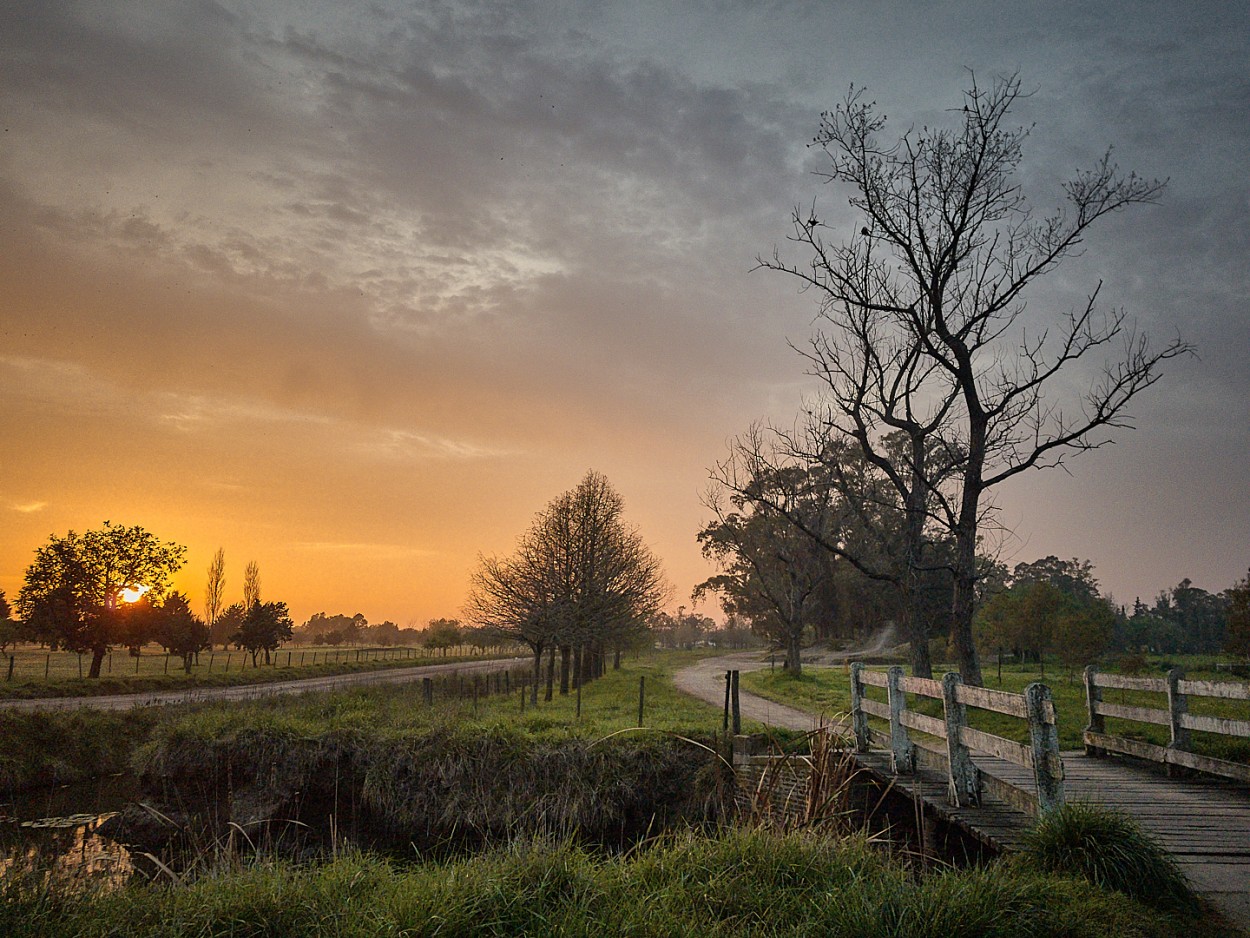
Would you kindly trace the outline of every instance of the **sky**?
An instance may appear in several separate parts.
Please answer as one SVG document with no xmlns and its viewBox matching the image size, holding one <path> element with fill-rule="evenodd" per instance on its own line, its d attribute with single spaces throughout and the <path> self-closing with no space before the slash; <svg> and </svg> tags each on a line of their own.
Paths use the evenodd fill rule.
<svg viewBox="0 0 1250 938">
<path fill-rule="evenodd" d="M 812 336 L 815 302 L 782 275 L 751 268 L 786 239 L 792 209 L 813 204 L 830 223 L 854 231 L 846 194 L 821 183 L 822 153 L 806 144 L 852 83 L 882 105 L 893 134 L 947 120 L 969 82 L 1017 71 L 1030 93 L 1013 116 L 1032 128 L 1020 177 L 1040 210 L 1058 204 L 1060 183 L 1112 146 L 1119 166 L 1170 181 L 1161 203 L 1116 215 L 1094 230 L 1083 254 L 1036 285 L 1026 315 L 1049 323 L 1101 280 L 1103 298 L 1163 342 L 1178 334 L 1198 347 L 1130 408 L 1136 429 L 1059 471 L 1026 473 L 997 492 L 1008 564 L 1052 555 L 1090 559 L 1103 589 L 1128 604 L 1189 578 L 1212 592 L 1231 586 L 1250 567 L 1250 173 L 1250 7 L 1239 3 L 937 2 L 361 2 L 51 0 L 0 6 L 0 588 L 13 598 L 36 549 L 50 537 L 112 523 L 136 524 L 189 549 L 175 584 L 198 606 L 212 552 L 225 549 L 228 600 L 240 597 L 245 563 L 259 563 L 263 598 L 286 600 L 297 623 L 322 610 L 409 625 L 458 614 L 479 554 L 506 554 L 538 510 L 592 469 L 605 473 L 626 501 L 626 516 L 665 563 L 677 606 L 713 571 L 697 550 L 709 469 L 754 420 L 788 423 L 814 388 L 796 351 Z"/>
</svg>

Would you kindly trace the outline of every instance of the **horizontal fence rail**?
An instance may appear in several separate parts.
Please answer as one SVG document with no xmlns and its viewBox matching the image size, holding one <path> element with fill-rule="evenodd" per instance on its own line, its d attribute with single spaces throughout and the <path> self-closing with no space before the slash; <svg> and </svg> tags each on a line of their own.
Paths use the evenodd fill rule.
<svg viewBox="0 0 1250 938">
<path fill-rule="evenodd" d="M 1250 701 L 1250 682 L 1187 681 L 1181 668 L 1169 670 L 1165 678 L 1148 678 L 1101 673 L 1092 665 L 1085 669 L 1084 676 L 1089 723 L 1084 732 L 1086 754 L 1098 756 L 1113 752 L 1164 764 L 1171 770 L 1178 767 L 1250 783 L 1250 766 L 1193 752 L 1190 730 L 1237 738 L 1250 738 L 1250 721 L 1189 713 L 1190 698 L 1208 698 Z M 1106 733 L 1105 717 L 1169 727 L 1170 741 L 1166 746 Z M 1103 689 L 1117 689 L 1166 695 L 1167 709 L 1110 702 L 1103 699 Z"/>
<path fill-rule="evenodd" d="M 867 752 L 875 745 L 889 750 L 895 774 L 913 774 L 920 764 L 946 770 L 950 802 L 955 805 L 979 804 L 982 790 L 1026 813 L 1038 814 L 1063 804 L 1063 766 L 1059 753 L 1055 710 L 1049 687 L 1039 683 L 1030 684 L 1022 695 L 963 684 L 958 674 L 948 672 L 941 681 L 906 676 L 898 665 L 885 672 L 868 670 L 859 661 L 851 665 L 852 725 L 858 751 Z M 971 707 L 1019 718 L 1027 723 L 1029 744 L 1022 744 L 969 726 L 967 709 Z M 993 757 L 1032 770 L 1034 783 L 1032 792 L 983 770 L 973 762 L 973 754 Z M 942 701 L 943 716 L 939 718 L 909 707 L 909 697 Z M 885 702 L 865 695 L 865 686 L 885 689 Z M 889 722 L 889 733 L 874 729 L 868 721 L 871 716 Z M 909 729 L 943 741 L 945 745 L 910 736 Z"/>
</svg>

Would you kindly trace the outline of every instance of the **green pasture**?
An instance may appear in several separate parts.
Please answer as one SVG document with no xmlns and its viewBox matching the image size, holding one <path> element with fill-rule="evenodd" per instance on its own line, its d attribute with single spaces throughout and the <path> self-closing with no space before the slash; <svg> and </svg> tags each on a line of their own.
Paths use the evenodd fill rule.
<svg viewBox="0 0 1250 938">
<path fill-rule="evenodd" d="M 286 680 L 377 669 L 476 660 L 488 657 L 467 645 L 433 653 L 424 648 L 359 646 L 285 646 L 273 654 L 267 666 L 262 653 L 254 666 L 249 652 L 232 649 L 201 652 L 186 675 L 180 657 L 166 654 L 158 645 L 145 645 L 135 657 L 125 648 L 116 649 L 104 658 L 99 679 L 87 678 L 92 657 L 21 644 L 0 655 L 0 698 L 22 698 L 60 696 L 84 696 L 177 689 L 194 686 L 224 686 Z"/>
<path fill-rule="evenodd" d="M 783 670 L 744 672 L 741 677 L 742 688 L 767 698 L 836 718 L 850 713 L 849 665 L 829 668 L 807 668 L 797 677 Z M 1020 694 L 1029 683 L 1040 682 L 1050 687 L 1056 708 L 1060 749 L 1082 749 L 1082 735 L 1089 718 L 1082 677 L 1049 668 L 1044 675 L 1036 665 L 1004 664 L 1000 674 L 993 662 L 984 668 L 987 687 Z M 1236 681 L 1228 672 L 1215 670 L 1210 656 L 1172 656 L 1152 659 L 1138 676 L 1164 678 L 1168 667 L 1184 667 L 1187 678 L 1195 680 Z M 969 707 L 969 722 L 975 728 L 1024 743 L 1027 739 L 1027 728 L 1019 719 Z M 1230 760 L 1250 762 L 1250 741 L 1193 733 L 1194 751 Z M 1190 697 L 1190 713 L 1250 721 L 1250 702 Z M 1163 745 L 1169 741 L 1167 727 L 1106 717 L 1106 732 Z M 1167 711 L 1168 704 L 1165 693 L 1103 689 L 1104 701 Z M 908 705 L 931 715 L 941 716 L 941 702 L 913 699 Z M 868 687 L 867 695 L 885 702 L 885 689 Z M 886 724 L 874 717 L 869 722 L 882 729 Z M 947 668 L 938 664 L 933 670 L 937 677 Z M 1114 665 L 1107 665 L 1102 670 L 1116 672 Z M 873 666 L 873 670 L 886 670 L 886 666 Z"/>
</svg>

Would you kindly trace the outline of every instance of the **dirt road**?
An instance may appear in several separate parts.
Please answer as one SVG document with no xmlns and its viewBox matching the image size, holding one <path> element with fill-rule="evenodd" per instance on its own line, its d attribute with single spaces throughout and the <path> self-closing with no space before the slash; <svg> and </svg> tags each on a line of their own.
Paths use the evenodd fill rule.
<svg viewBox="0 0 1250 938">
<path fill-rule="evenodd" d="M 724 703 L 726 671 L 736 669 L 742 671 L 758 670 L 768 665 L 759 652 L 747 652 L 713 658 L 708 658 L 675 672 L 673 680 L 677 689 L 720 707 Z M 740 706 L 743 717 L 771 726 L 804 731 L 815 729 L 820 723 L 820 716 L 765 699 L 740 689 Z"/>
<path fill-rule="evenodd" d="M 28 711 L 88 709 L 101 710 L 125 710 L 142 707 L 224 700 L 243 700 L 275 695 L 337 690 L 360 686 L 406 683 L 426 677 L 458 671 L 462 673 L 489 672 L 528 663 L 528 657 L 467 662 L 455 662 L 258 684 L 106 696 L 45 698 L 13 700 L 0 700 L 0 709 Z"/>
</svg>

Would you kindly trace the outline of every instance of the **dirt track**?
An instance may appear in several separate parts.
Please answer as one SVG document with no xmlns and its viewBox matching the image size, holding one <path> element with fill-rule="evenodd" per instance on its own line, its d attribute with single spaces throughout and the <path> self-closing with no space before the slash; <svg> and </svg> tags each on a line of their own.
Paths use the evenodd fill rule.
<svg viewBox="0 0 1250 938">
<path fill-rule="evenodd" d="M 105 710 L 126 710 L 135 708 L 221 700 L 242 700 L 281 694 L 294 694 L 342 689 L 355 686 L 406 683 L 426 677 L 458 671 L 464 673 L 494 671 L 529 662 L 528 657 L 467 662 L 455 662 L 258 684 L 164 692 L 151 692 L 121 695 L 0 700 L 0 709 L 19 710 L 65 710 L 82 709 Z"/>
<path fill-rule="evenodd" d="M 758 670 L 768 665 L 759 652 L 747 652 L 720 657 L 704 659 L 674 673 L 674 684 L 679 690 L 720 707 L 724 705 L 725 683 L 725 672 L 734 669 L 742 671 Z M 819 716 L 762 698 L 742 690 L 739 695 L 742 717 L 771 726 L 804 731 L 815 729 L 820 723 Z"/>
</svg>

